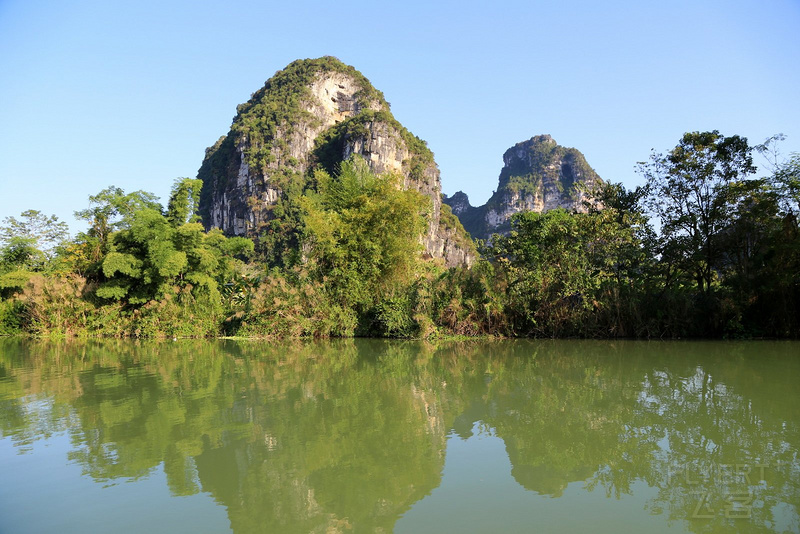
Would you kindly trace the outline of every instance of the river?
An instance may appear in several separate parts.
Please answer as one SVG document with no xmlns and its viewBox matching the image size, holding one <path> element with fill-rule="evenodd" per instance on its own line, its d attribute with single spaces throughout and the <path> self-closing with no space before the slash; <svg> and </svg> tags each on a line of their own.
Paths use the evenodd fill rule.
<svg viewBox="0 0 800 534">
<path fill-rule="evenodd" d="M 39 341 L 0 338 L 0 533 L 91 533 L 424 532 L 799 532 L 800 524 L 800 342 L 686 342 L 531 340 L 456 342 L 345 340 L 309 342 L 213 341 Z"/>
</svg>

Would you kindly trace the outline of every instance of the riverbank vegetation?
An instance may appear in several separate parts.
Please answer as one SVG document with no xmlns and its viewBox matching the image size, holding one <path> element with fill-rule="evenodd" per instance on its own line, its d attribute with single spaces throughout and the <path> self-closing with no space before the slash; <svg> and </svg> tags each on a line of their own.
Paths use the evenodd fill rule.
<svg viewBox="0 0 800 534">
<path fill-rule="evenodd" d="M 89 199 L 89 207 L 75 214 L 89 226 L 75 238 L 68 238 L 66 224 L 33 210 L 6 219 L 0 229 L 0 335 L 190 337 L 229 335 L 277 337 L 379 336 L 396 337 L 476 336 L 591 337 L 797 337 L 800 333 L 800 154 L 783 161 L 775 159 L 766 174 L 755 168 L 755 154 L 773 154 L 776 139 L 755 147 L 739 136 L 726 137 L 715 131 L 688 133 L 667 154 L 655 153 L 638 167 L 647 184 L 632 190 L 611 182 L 592 192 L 599 202 L 587 206 L 587 214 L 558 210 L 514 215 L 511 233 L 480 244 L 481 256 L 471 268 L 448 268 L 422 257 L 421 239 L 430 209 L 428 199 L 415 191 L 399 190 L 396 175 L 373 175 L 362 160 L 349 160 L 330 172 L 318 171 L 308 183 L 284 196 L 258 240 L 225 236 L 218 230 L 205 231 L 196 212 L 202 181 L 178 179 L 165 209 L 151 193 L 109 187 Z"/>
</svg>

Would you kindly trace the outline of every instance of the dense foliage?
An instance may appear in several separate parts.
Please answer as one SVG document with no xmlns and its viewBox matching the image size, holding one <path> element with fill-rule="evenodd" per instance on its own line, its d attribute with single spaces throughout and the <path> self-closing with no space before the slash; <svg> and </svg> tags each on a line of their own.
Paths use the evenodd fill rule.
<svg viewBox="0 0 800 534">
<path fill-rule="evenodd" d="M 544 213 L 519 213 L 512 219 L 510 232 L 481 245 L 482 258 L 471 268 L 448 268 L 422 256 L 423 235 L 428 227 L 429 199 L 418 192 L 401 190 L 398 175 L 373 175 L 364 161 L 328 162 L 324 142 L 318 147 L 319 168 L 310 179 L 289 181 L 258 241 L 226 237 L 219 231 L 203 231 L 197 212 L 201 181 L 177 179 L 165 210 L 150 193 L 109 188 L 89 198 L 89 208 L 75 213 L 89 228 L 70 241 L 63 223 L 33 210 L 6 219 L 0 230 L 0 334 L 143 336 L 348 336 L 431 337 L 450 335 L 625 337 L 797 337 L 800 333 L 800 155 L 775 164 L 768 175 L 759 177 L 753 157 L 770 146 L 750 146 L 745 138 L 712 132 L 686 133 L 674 149 L 639 165 L 647 184 L 631 191 L 618 184 L 601 184 L 585 214 L 554 210 Z M 443 224 L 459 224 L 451 212 L 443 208 Z M 340 130 L 362 127 L 359 122 L 342 122 Z"/>
</svg>

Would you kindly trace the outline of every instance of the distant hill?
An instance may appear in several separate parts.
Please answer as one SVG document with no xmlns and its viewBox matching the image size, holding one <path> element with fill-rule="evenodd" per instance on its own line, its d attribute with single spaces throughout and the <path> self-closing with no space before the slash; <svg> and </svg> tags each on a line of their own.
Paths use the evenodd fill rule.
<svg viewBox="0 0 800 534">
<path fill-rule="evenodd" d="M 510 229 L 510 219 L 513 214 L 523 211 L 542 212 L 557 208 L 580 212 L 587 211 L 583 202 L 589 198 L 585 192 L 603 181 L 588 164 L 581 152 L 573 148 L 566 148 L 559 145 L 548 135 L 538 135 L 526 141 L 521 142 L 508 149 L 503 156 L 504 165 L 500 173 L 498 188 L 485 205 L 476 207 L 471 205 L 467 195 L 460 191 L 443 200 L 459 218 L 465 229 L 476 239 L 487 239 L 494 233 L 506 234 Z"/>
</svg>

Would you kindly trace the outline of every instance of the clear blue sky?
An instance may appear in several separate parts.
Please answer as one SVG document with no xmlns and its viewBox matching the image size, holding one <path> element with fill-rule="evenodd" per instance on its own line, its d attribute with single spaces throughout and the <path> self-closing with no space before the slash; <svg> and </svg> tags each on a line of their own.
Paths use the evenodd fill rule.
<svg viewBox="0 0 800 534">
<path fill-rule="evenodd" d="M 725 135 L 740 134 L 757 143 L 780 131 L 788 136 L 781 149 L 787 154 L 800 151 L 800 0 L 752 1 L 591 2 L 587 1 L 451 2 L 315 2 L 300 0 L 275 2 L 139 0 L 135 2 L 0 0 L 0 219 L 29 208 L 55 214 L 80 230 L 71 213 L 87 206 L 87 197 L 112 184 L 130 191 L 144 188 L 166 199 L 175 177 L 195 176 L 206 147 L 227 132 L 236 109 L 275 72 L 297 58 L 333 55 L 361 70 L 390 101 L 395 116 L 434 150 L 446 193 L 465 190 L 475 205 L 483 203 L 495 189 L 505 149 L 542 132 L 551 134 L 560 144 L 580 149 L 601 177 L 631 186 L 642 181 L 634 172 L 635 162 L 647 159 L 651 149 L 668 150 L 686 131 L 718 129 Z"/>
</svg>

